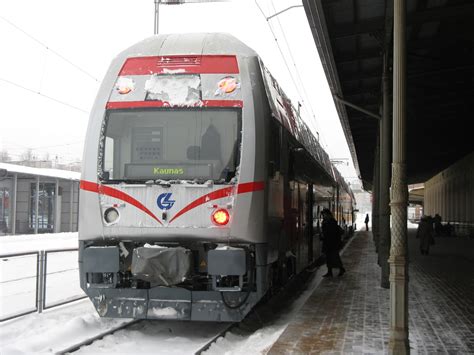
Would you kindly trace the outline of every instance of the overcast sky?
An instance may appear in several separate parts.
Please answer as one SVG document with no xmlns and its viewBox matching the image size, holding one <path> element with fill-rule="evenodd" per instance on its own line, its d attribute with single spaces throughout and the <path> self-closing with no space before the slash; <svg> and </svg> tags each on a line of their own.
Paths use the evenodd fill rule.
<svg viewBox="0 0 474 355">
<path fill-rule="evenodd" d="M 0 1 L 0 44 L 2 49 L 0 59 L 0 150 L 7 150 L 15 159 L 29 147 L 41 158 L 49 151 L 51 157 L 59 156 L 61 160 L 76 161 L 81 159 L 88 115 L 100 83 L 113 57 L 129 46 L 154 34 L 154 0 L 87 0 L 77 1 L 53 0 Z M 160 7 L 160 33 L 215 32 L 229 32 L 257 51 L 292 101 L 304 102 L 302 111 L 309 126 L 319 133 L 321 143 L 332 158 L 348 158 L 352 162 L 303 7 L 294 8 L 270 20 L 272 26 L 287 62 L 286 66 L 265 19 L 253 0 L 235 0 L 223 3 L 191 4 Z M 257 0 L 267 17 L 289 6 L 302 4 L 297 0 Z M 352 167 L 343 169 L 338 165 L 344 176 L 352 178 L 356 175 Z"/>
</svg>

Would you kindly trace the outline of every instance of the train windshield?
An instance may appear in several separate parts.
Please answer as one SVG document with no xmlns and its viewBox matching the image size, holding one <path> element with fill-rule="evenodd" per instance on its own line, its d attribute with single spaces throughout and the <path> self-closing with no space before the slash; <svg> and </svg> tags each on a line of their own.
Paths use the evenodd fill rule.
<svg viewBox="0 0 474 355">
<path fill-rule="evenodd" d="M 215 109 L 199 108 L 197 109 L 150 109 L 114 110 L 107 113 L 100 145 L 99 162 L 99 176 L 103 182 L 141 182 L 151 180 L 181 181 L 186 180 L 203 181 L 212 180 L 216 183 L 231 183 L 236 174 L 239 156 L 241 128 L 241 111 L 226 109 Z"/>
</svg>

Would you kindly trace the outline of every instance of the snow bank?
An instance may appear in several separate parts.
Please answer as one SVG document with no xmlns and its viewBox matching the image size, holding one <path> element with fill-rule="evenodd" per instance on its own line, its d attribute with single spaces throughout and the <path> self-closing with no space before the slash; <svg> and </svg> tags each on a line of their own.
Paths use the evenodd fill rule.
<svg viewBox="0 0 474 355">
<path fill-rule="evenodd" d="M 92 303 L 88 300 L 82 300 L 72 305 L 64 306 L 52 309 L 40 314 L 35 314 L 13 320 L 0 325 L 0 331 L 2 335 L 2 340 L 0 350 L 0 354 L 18 354 L 49 353 L 55 353 L 85 338 L 101 333 L 105 330 L 130 320 L 126 319 L 109 319 L 99 318 L 94 309 Z"/>
</svg>

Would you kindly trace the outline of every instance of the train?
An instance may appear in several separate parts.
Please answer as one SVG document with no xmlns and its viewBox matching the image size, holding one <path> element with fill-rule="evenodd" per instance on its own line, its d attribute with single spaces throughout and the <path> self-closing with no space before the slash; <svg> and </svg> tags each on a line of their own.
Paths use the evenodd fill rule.
<svg viewBox="0 0 474 355">
<path fill-rule="evenodd" d="M 80 284 L 101 317 L 232 322 L 241 321 L 258 302 L 316 261 L 322 253 L 318 233 L 321 209 L 330 208 L 339 223 L 353 227 L 355 205 L 354 195 L 300 115 L 255 51 L 231 35 L 219 33 L 157 35 L 135 44 L 118 55 L 112 62 L 99 90 L 91 112 L 87 130 L 80 187 L 79 238 L 79 268 Z"/>
</svg>

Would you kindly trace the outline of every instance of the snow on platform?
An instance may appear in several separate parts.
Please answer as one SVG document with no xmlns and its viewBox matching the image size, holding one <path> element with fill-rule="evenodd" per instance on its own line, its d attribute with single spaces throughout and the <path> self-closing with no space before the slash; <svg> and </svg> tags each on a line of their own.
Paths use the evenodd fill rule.
<svg viewBox="0 0 474 355">
<path fill-rule="evenodd" d="M 389 328 L 389 290 L 380 287 L 380 272 L 371 233 L 359 232 L 342 258 L 347 272 L 343 277 L 334 277 L 323 281 L 300 310 L 268 353 L 272 354 L 347 353 L 375 354 L 388 352 Z M 467 238 L 437 238 L 435 245 L 431 247 L 430 255 L 421 255 L 418 248 L 419 240 L 415 237 L 416 231 L 412 228 L 408 233 L 409 247 L 409 332 L 411 352 L 423 354 L 444 353 L 474 354 L 474 267 L 474 241 Z"/>
<path fill-rule="evenodd" d="M 68 232 L 66 233 L 31 234 L 25 235 L 16 235 L 0 236 L 0 255 L 8 254 L 28 252 L 32 251 L 65 249 L 78 248 L 78 232 Z"/>
</svg>

